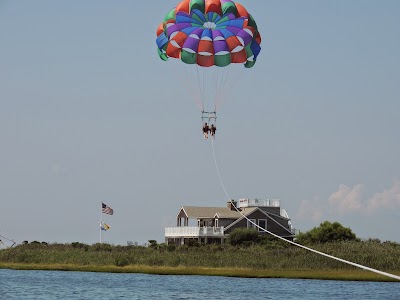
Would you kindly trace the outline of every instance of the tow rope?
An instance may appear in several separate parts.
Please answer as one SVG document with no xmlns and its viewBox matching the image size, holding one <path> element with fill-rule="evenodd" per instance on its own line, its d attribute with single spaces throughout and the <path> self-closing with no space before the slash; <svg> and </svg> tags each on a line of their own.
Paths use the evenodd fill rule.
<svg viewBox="0 0 400 300">
<path fill-rule="evenodd" d="M 302 245 L 288 240 L 273 233 L 263 228 L 256 224 L 244 215 L 234 204 L 232 199 L 228 194 L 221 176 L 218 165 L 215 153 L 214 141 L 215 140 L 211 139 L 212 149 L 214 161 L 216 169 L 219 179 L 221 186 L 227 198 L 232 205 L 231 206 L 235 208 L 235 210 L 239 213 L 250 223 L 259 229 L 279 239 L 291 244 L 309 251 L 347 264 L 369 271 L 385 276 L 395 279 L 400 281 L 400 276 L 381 271 L 365 266 L 352 262 L 324 253 Z"/>
</svg>

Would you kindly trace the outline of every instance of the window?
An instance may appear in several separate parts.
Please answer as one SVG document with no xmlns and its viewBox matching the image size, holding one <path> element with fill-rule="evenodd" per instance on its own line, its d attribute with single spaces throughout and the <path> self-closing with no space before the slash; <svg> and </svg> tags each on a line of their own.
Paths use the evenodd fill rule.
<svg viewBox="0 0 400 300">
<path fill-rule="evenodd" d="M 261 229 L 267 229 L 267 220 L 265 219 L 259 219 L 258 222 L 258 229 L 261 233 L 263 230 Z"/>
<path fill-rule="evenodd" d="M 256 228 L 257 221 L 255 219 L 251 219 L 247 221 L 247 228 Z"/>
</svg>

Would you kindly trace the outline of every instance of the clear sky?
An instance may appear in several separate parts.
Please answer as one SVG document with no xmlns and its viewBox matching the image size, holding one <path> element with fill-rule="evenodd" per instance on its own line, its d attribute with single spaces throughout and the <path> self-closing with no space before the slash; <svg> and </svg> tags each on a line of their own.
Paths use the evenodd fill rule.
<svg viewBox="0 0 400 300">
<path fill-rule="evenodd" d="M 151 239 L 163 241 L 165 226 L 175 226 L 175 218 L 181 206 L 225 206 L 227 201 L 218 179 L 212 156 L 211 144 L 202 140 L 200 112 L 178 75 L 171 71 L 169 63 L 160 60 L 155 49 L 156 28 L 178 0 L 140 1 L 106 1 L 0 0 L 0 234 L 22 241 L 75 242 L 96 243 L 99 239 L 99 221 L 102 200 L 114 209 L 115 215 L 103 217 L 112 229 L 103 235 L 103 241 L 122 245 L 129 241 L 144 243 Z M 326 220 L 337 221 L 350 228 L 361 238 L 375 238 L 400 242 L 400 0 L 268 1 L 242 0 L 243 4 L 255 18 L 263 38 L 262 51 L 255 67 L 242 73 L 236 87 L 218 113 L 218 132 L 215 147 L 222 178 L 231 198 L 279 198 L 296 228 L 306 231 Z"/>
</svg>

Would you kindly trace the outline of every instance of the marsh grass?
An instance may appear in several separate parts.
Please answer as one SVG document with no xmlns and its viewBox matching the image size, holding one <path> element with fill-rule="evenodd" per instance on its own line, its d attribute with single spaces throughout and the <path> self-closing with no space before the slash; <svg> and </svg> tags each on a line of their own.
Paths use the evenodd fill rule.
<svg viewBox="0 0 400 300">
<path fill-rule="evenodd" d="M 351 266 L 307 251 L 290 245 L 254 245 L 243 248 L 235 247 L 228 245 L 208 245 L 196 247 L 183 246 L 174 248 L 161 245 L 155 247 L 133 246 L 116 246 L 105 244 L 86 245 L 77 243 L 69 244 L 49 244 L 31 243 L 0 251 L 0 268 L 91 271 L 96 272 L 128 272 L 154 274 L 196 275 L 210 275 L 244 277 L 312 278 L 350 280 L 387 280 L 382 276 L 358 270 Z M 372 241 L 356 242 L 343 242 L 312 245 L 312 248 L 340 258 L 383 271 L 400 274 L 400 245 L 395 243 L 380 243 Z"/>
</svg>

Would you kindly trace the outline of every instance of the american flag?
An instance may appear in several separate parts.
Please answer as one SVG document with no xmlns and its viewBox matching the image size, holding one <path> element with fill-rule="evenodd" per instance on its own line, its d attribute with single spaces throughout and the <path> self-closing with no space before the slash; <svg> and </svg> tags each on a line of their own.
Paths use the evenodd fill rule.
<svg viewBox="0 0 400 300">
<path fill-rule="evenodd" d="M 113 215 L 113 209 L 105 204 L 103 202 L 102 204 L 102 213 L 109 214 L 109 215 Z"/>
</svg>

